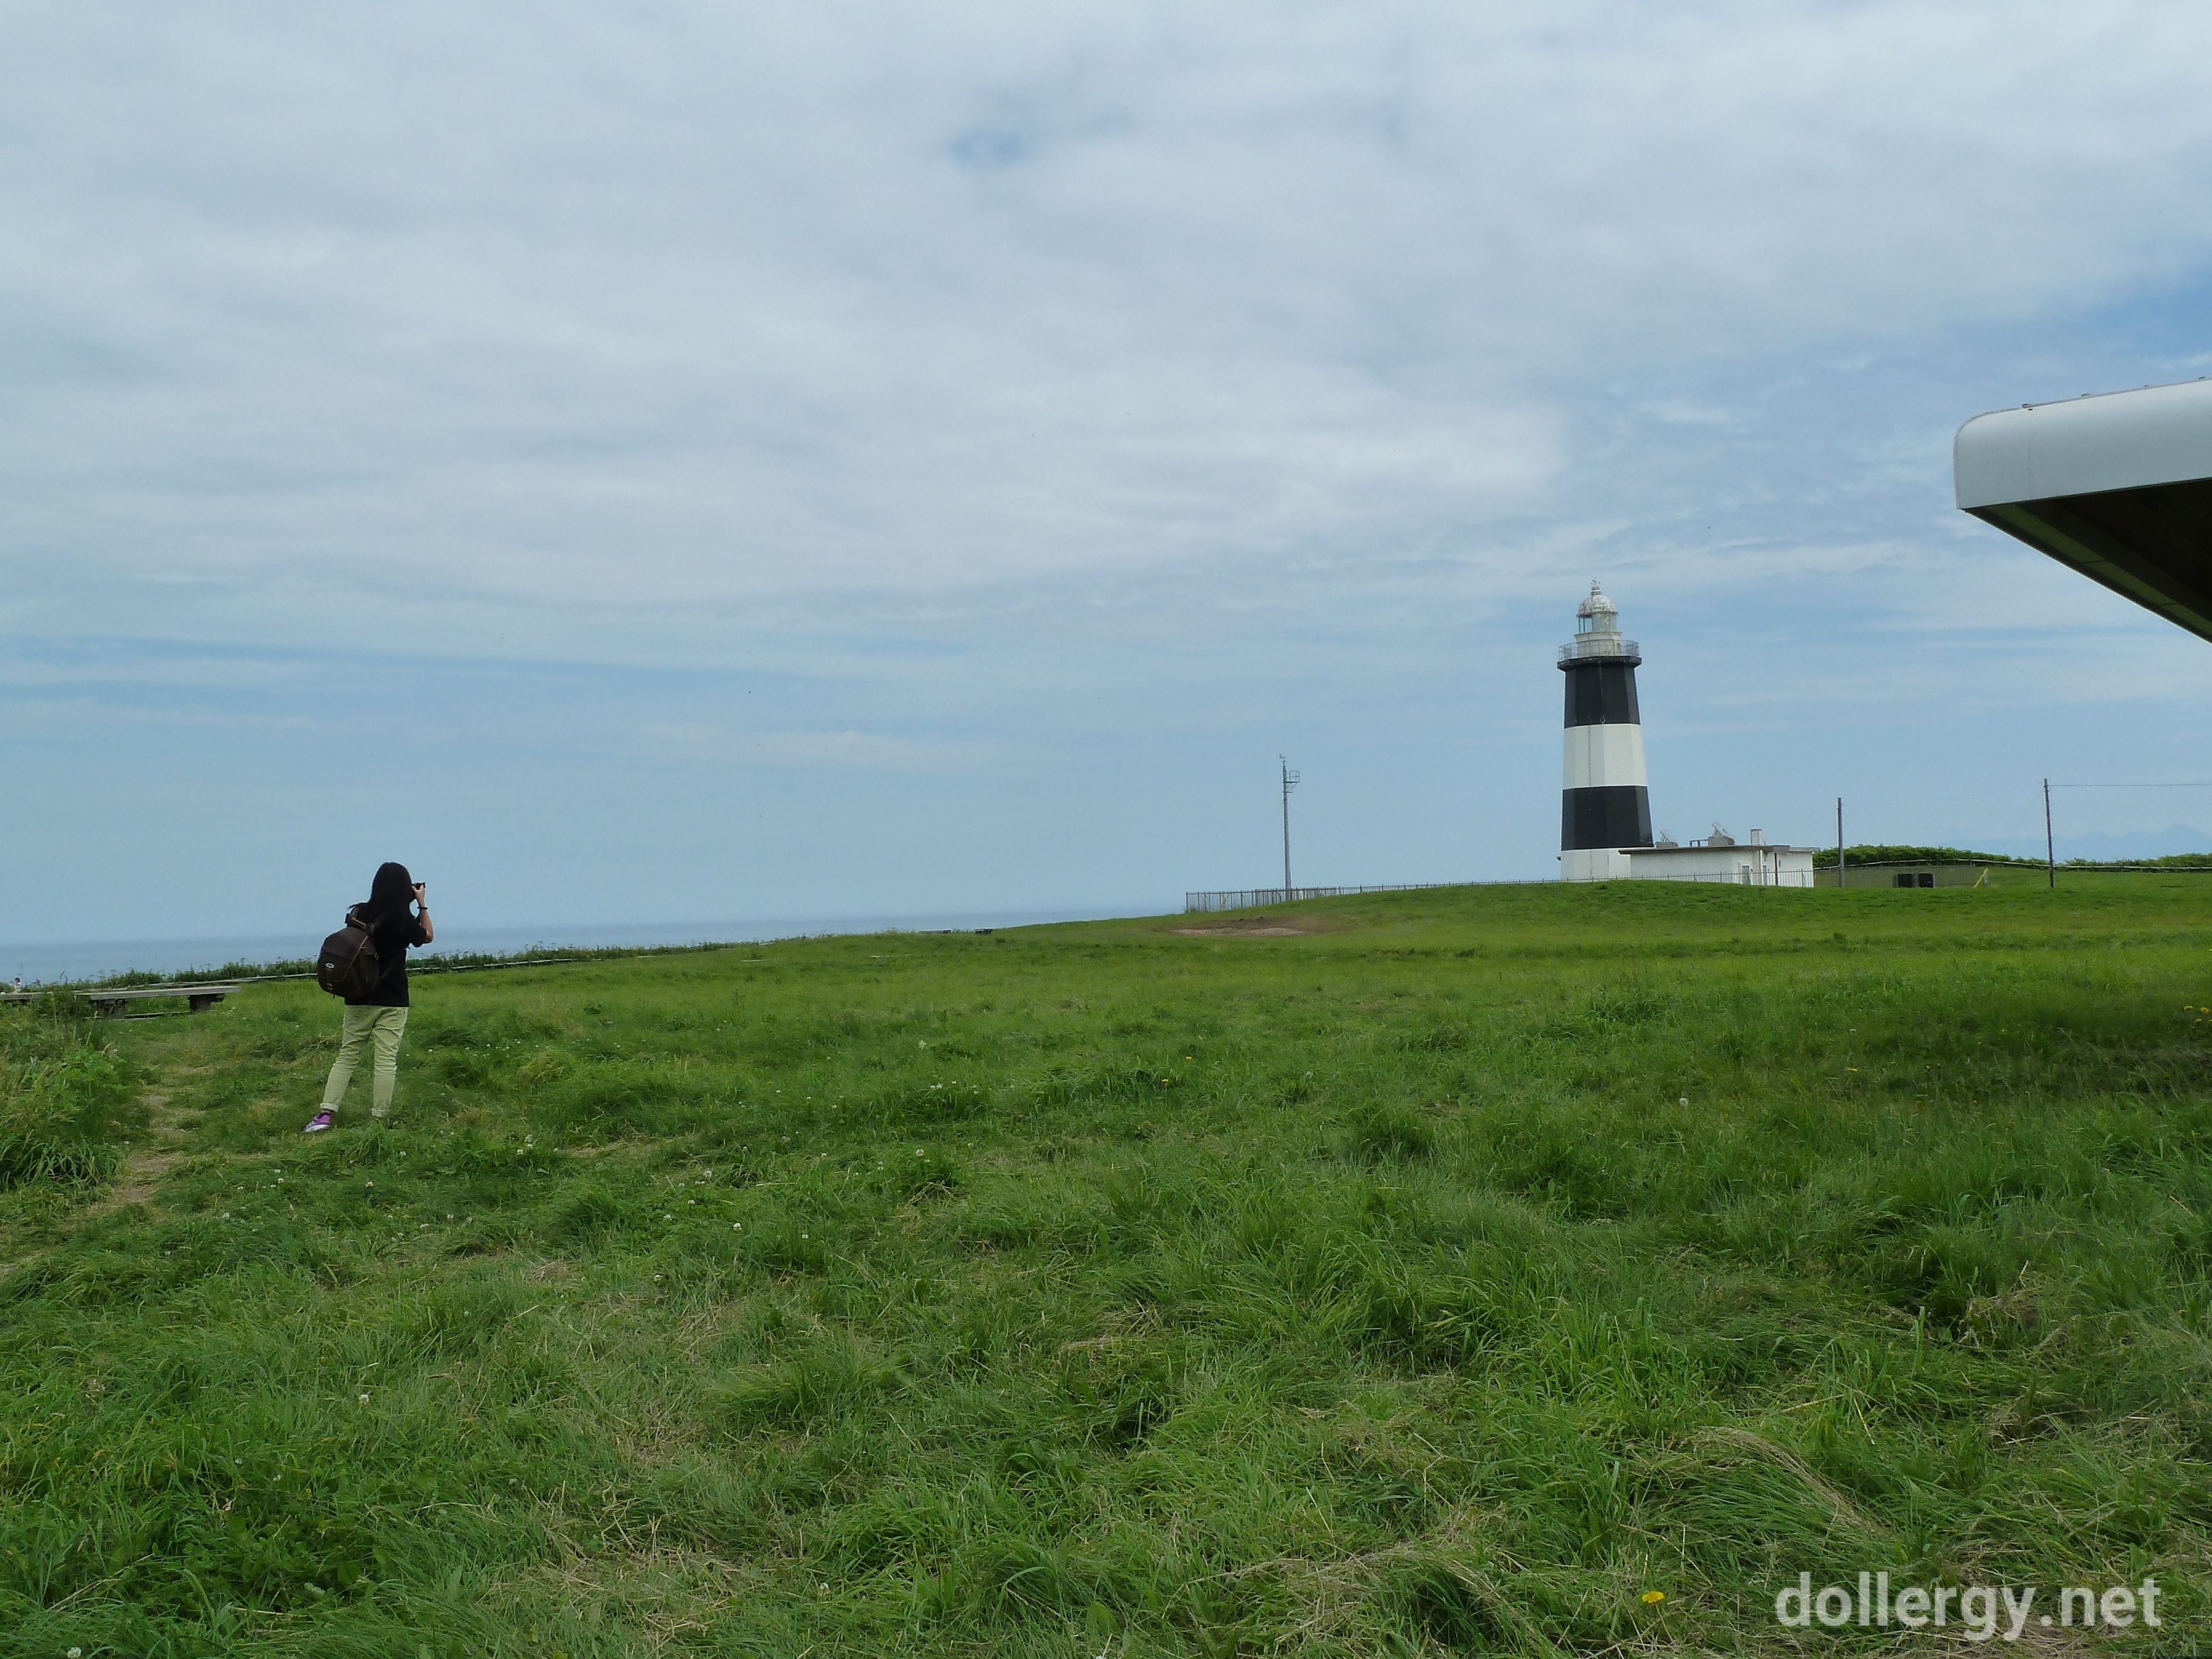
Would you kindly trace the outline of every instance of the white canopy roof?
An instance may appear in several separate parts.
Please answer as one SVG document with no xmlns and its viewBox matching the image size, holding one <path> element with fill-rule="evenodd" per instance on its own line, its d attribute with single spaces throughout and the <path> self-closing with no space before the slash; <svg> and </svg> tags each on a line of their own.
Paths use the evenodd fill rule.
<svg viewBox="0 0 2212 1659">
<path fill-rule="evenodd" d="M 1954 480 L 1958 506 L 2201 635 L 2212 640 L 2212 379 L 1984 413 L 1964 423 L 1954 440 Z"/>
<path fill-rule="evenodd" d="M 1966 510 L 1997 504 L 2212 477 L 2212 378 L 1995 411 L 1966 421 L 1954 439 L 1954 477 L 1958 506 Z"/>
</svg>

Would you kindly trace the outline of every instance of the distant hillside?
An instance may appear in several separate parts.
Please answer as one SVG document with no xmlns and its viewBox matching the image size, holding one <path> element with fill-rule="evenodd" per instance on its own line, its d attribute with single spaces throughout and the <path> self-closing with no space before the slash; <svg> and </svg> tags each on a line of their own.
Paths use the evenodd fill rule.
<svg viewBox="0 0 2212 1659">
<path fill-rule="evenodd" d="M 2099 831 L 2068 832 L 2062 827 L 2056 838 L 2056 854 L 2062 863 L 2143 864 L 2187 854 L 2212 854 L 2212 836 L 2190 824 L 2171 823 L 2163 828 L 2112 832 Z M 2045 840 L 2041 834 L 2023 836 L 1991 836 L 1984 843 L 1998 854 L 2039 861 L 2045 854 Z"/>
<path fill-rule="evenodd" d="M 1846 848 L 1848 860 L 1852 865 L 1879 863 L 1957 863 L 2014 865 L 2037 865 L 2042 861 L 1947 847 L 1871 844 Z M 1814 861 L 1817 868 L 1833 868 L 1838 854 L 1833 848 L 1815 851 Z"/>
<path fill-rule="evenodd" d="M 2212 854 L 2187 853 L 2140 859 L 2099 860 L 2073 857 L 2064 861 L 2064 867 L 2098 868 L 2174 868 L 2201 869 L 2212 868 Z"/>
</svg>

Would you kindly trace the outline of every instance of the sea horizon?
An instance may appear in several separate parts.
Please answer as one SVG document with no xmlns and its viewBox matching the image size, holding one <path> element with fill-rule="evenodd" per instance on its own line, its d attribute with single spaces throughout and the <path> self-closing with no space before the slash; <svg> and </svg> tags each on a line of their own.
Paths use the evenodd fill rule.
<svg viewBox="0 0 2212 1659">
<path fill-rule="evenodd" d="M 698 922 L 441 927 L 437 945 L 411 955 L 410 961 L 433 963 L 443 956 L 521 954 L 532 950 L 634 948 L 754 943 L 788 938 L 1019 927 L 1158 914 L 1158 910 L 1126 906 L 1074 906 L 1046 910 L 957 909 L 923 913 L 727 919 Z M 323 935 L 279 933 L 60 942 L 0 943 L 0 980 L 21 979 L 25 987 L 82 982 L 131 972 L 172 974 L 218 970 L 234 964 L 259 965 L 313 958 Z"/>
</svg>

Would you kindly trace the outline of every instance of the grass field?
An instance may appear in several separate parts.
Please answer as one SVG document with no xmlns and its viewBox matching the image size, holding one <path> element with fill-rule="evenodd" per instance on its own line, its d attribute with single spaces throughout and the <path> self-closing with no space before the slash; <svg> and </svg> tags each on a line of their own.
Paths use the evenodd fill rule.
<svg viewBox="0 0 2212 1659">
<path fill-rule="evenodd" d="M 1950 1647 L 1960 1633 L 1778 1628 L 1775 1591 L 1882 1570 L 1907 1583 L 2107 1586 L 2159 1578 L 2164 1627 L 2111 1637 L 2030 1626 L 2033 1650 L 2189 1652 L 2211 1646 L 2212 878 L 2069 876 L 2057 895 L 2011 873 L 1983 890 L 1780 892 L 1644 884 L 1384 894 L 1243 915 L 808 941 L 418 980 L 395 1118 L 369 1122 L 364 1077 L 334 1133 L 301 1139 L 336 1042 L 337 1006 L 307 985 L 259 986 L 204 1017 L 91 1026 L 33 1009 L 0 1023 L 0 1655 L 91 1655 L 1363 1654 Z"/>
</svg>

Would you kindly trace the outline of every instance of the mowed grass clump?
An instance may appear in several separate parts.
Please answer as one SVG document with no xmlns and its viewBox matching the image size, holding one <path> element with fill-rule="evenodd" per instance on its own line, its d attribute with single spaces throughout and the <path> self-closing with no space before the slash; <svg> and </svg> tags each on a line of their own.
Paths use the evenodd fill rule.
<svg viewBox="0 0 2212 1659">
<path fill-rule="evenodd" d="M 2160 1652 L 2201 1644 L 2212 1500 L 2210 889 L 2184 877 L 2110 877 L 2063 890 L 1763 892 L 1644 885 L 1381 895 L 1267 912 L 1268 936 L 1228 917 L 812 942 L 419 981 L 396 1117 L 301 1138 L 336 1042 L 336 1005 L 304 987 L 261 987 L 203 1017 L 88 1030 L 31 1012 L 5 1024 L 9 1089 L 41 1070 L 43 1142 L 108 1149 L 32 1168 L 0 1198 L 0 1654 L 1426 1654 L 1774 1648 L 1776 1589 L 1887 1571 L 1898 1583 L 2164 1585 Z M 1871 1650 L 1896 1634 L 1850 1629 L 1793 1639 Z"/>
</svg>

